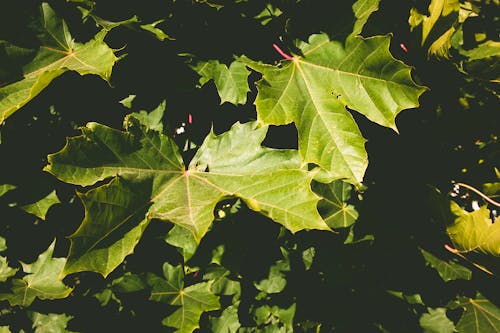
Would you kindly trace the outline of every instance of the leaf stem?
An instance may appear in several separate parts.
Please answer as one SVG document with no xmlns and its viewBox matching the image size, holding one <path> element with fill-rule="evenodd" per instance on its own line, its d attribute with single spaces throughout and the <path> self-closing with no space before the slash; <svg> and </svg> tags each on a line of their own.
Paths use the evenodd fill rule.
<svg viewBox="0 0 500 333">
<path fill-rule="evenodd" d="M 447 244 L 444 245 L 444 246 L 446 250 L 458 256 L 471 264 L 482 271 L 490 275 L 495 275 L 492 272 L 483 266 L 480 265 L 472 261 L 466 257 L 458 250 L 452 247 Z"/>
<path fill-rule="evenodd" d="M 274 49 L 285 59 L 288 60 L 293 60 L 293 57 L 292 57 L 284 52 L 277 44 L 273 44 Z"/>
<path fill-rule="evenodd" d="M 495 201 L 480 191 L 473 187 L 469 185 L 462 183 L 455 183 L 454 185 L 460 186 L 468 189 L 474 192 L 490 203 L 498 207 L 500 207 L 500 203 Z"/>
</svg>

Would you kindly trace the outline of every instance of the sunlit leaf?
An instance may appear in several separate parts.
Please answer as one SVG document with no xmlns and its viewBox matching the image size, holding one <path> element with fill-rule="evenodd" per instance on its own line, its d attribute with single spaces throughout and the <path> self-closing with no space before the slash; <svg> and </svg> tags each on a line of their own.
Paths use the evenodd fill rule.
<svg viewBox="0 0 500 333">
<path fill-rule="evenodd" d="M 209 134 L 186 170 L 176 146 L 172 140 L 158 132 L 145 127 L 133 114 L 127 118 L 127 131 L 123 132 L 95 123 L 90 123 L 82 129 L 83 135 L 69 139 L 67 145 L 58 153 L 48 156 L 49 164 L 45 169 L 66 182 L 86 186 L 114 176 L 110 182 L 80 195 L 84 205 L 86 214 L 81 226 L 71 237 L 71 247 L 67 265 L 65 269 L 66 274 L 89 269 L 107 276 L 132 251 L 151 217 L 173 222 L 189 230 L 197 242 L 205 235 L 214 219 L 213 212 L 217 203 L 223 199 L 232 196 L 240 197 L 252 209 L 280 223 L 293 232 L 305 229 L 315 229 L 330 230 L 316 209 L 318 198 L 310 188 L 312 174 L 305 170 L 296 151 L 271 149 L 260 146 L 268 127 L 258 127 L 257 123 L 235 124 L 230 131 L 220 135 Z"/>
<path fill-rule="evenodd" d="M 182 266 L 175 266 L 165 263 L 163 269 L 165 279 L 153 275 L 149 279 L 152 288 L 150 300 L 166 303 L 179 308 L 161 322 L 166 326 L 176 328 L 176 332 L 183 333 L 188 333 L 192 332 L 199 327 L 199 320 L 203 312 L 220 309 L 219 299 L 210 290 L 210 282 L 204 282 L 184 287 L 184 275 Z"/>
<path fill-rule="evenodd" d="M 457 332 L 478 333 L 496 333 L 500 332 L 500 309 L 496 305 L 492 303 L 482 295 L 478 293 L 475 298 L 460 297 L 457 303 L 454 307 L 460 307 L 464 309 L 464 312 L 461 317 L 456 326 Z"/>
<path fill-rule="evenodd" d="M 7 249 L 6 240 L 6 239 L 0 236 L 0 252 L 2 252 L 6 250 Z"/>
<path fill-rule="evenodd" d="M 218 333 L 236 333 L 241 326 L 238 315 L 238 308 L 239 302 L 226 308 L 219 317 L 211 317 L 210 322 L 211 332 Z"/>
<path fill-rule="evenodd" d="M 285 276 L 285 272 L 290 271 L 290 261 L 286 258 L 279 260 L 274 264 L 270 267 L 268 277 L 258 282 L 254 282 L 255 287 L 259 290 L 269 294 L 282 292 L 285 287 L 287 283 Z"/>
<path fill-rule="evenodd" d="M 54 79 L 69 70 L 76 71 L 81 75 L 92 74 L 98 75 L 108 81 L 113 67 L 117 59 L 113 51 L 103 40 L 106 35 L 106 31 L 101 31 L 91 40 L 84 44 L 77 43 L 73 39 L 64 20 L 58 17 L 47 3 L 42 3 L 42 18 L 43 34 L 39 35 L 40 46 L 32 60 L 27 63 L 16 64 L 22 68 L 22 78 L 17 78 L 16 81 L 9 80 L 5 82 L 4 78 L 0 76 L 0 124 L 7 118 L 37 95 Z M 12 62 L 21 61 L 19 50 L 10 56 Z M 12 46 L 5 44 L 0 44 L 0 51 L 4 49 Z"/>
<path fill-rule="evenodd" d="M 458 20 L 460 7 L 460 2 L 457 0 L 432 0 L 428 6 L 429 16 L 419 13 L 417 9 L 412 8 L 410 12 L 409 23 L 412 30 L 421 25 L 421 45 L 425 44 L 430 45 L 428 53 L 444 57 L 448 57 L 448 51 L 451 45 L 451 40 L 452 36 L 455 31 L 453 24 Z"/>
<path fill-rule="evenodd" d="M 353 4 L 352 8 L 356 19 L 351 36 L 355 36 L 361 34 L 362 30 L 372 13 L 379 9 L 379 4 L 380 0 L 358 0 Z"/>
<path fill-rule="evenodd" d="M 308 42 L 300 42 L 298 46 L 303 55 L 294 55 L 292 59 L 275 67 L 253 61 L 244 56 L 239 59 L 255 71 L 262 73 L 262 80 L 258 82 L 258 94 L 255 102 L 259 120 L 267 124 L 282 125 L 294 122 L 298 130 L 300 155 L 305 162 L 317 164 L 329 173 L 330 180 L 343 179 L 355 184 L 361 184 L 368 162 L 364 145 L 365 141 L 356 123 L 347 108 L 356 110 L 378 124 L 396 129 L 395 121 L 396 115 L 404 109 L 418 106 L 418 98 L 426 89 L 415 84 L 410 75 L 410 67 L 394 59 L 388 51 L 390 40 L 390 36 L 379 36 L 365 39 L 360 37 L 347 38 L 345 47 L 339 42 L 329 40 L 328 36 L 324 34 L 311 35 Z"/>
<path fill-rule="evenodd" d="M 67 297 L 73 289 L 68 287 L 61 281 L 61 274 L 66 261 L 66 258 L 52 258 L 55 245 L 55 240 L 44 253 L 39 255 L 38 259 L 33 264 L 26 264 L 22 263 L 23 270 L 26 275 L 21 279 L 16 279 L 12 280 L 12 288 L 10 294 L 0 294 L 0 300 L 7 300 L 13 306 L 17 305 L 24 306 L 29 306 L 36 298 L 43 299 L 58 299 Z"/>
<path fill-rule="evenodd" d="M 2 256 L 0 256 L 0 282 L 4 282 L 10 277 L 15 275 L 18 270 L 19 269 L 14 269 L 8 266 L 7 258 Z"/>
<path fill-rule="evenodd" d="M 456 332 L 455 327 L 453 323 L 446 315 L 446 308 L 438 308 L 434 309 L 432 308 L 428 308 L 428 313 L 424 313 L 419 320 L 420 326 L 424 329 L 424 333 L 451 333 Z"/>
<path fill-rule="evenodd" d="M 247 93 L 250 91 L 247 80 L 250 73 L 244 64 L 238 61 L 232 62 L 229 68 L 224 64 L 222 64 L 215 60 L 212 60 L 198 63 L 192 68 L 200 75 L 199 84 L 202 86 L 211 80 L 213 80 L 217 89 L 221 100 L 221 104 L 225 102 L 229 102 L 236 105 L 246 103 Z"/>
<path fill-rule="evenodd" d="M 453 224 L 447 227 L 447 231 L 456 249 L 462 252 L 478 251 L 496 256 L 500 256 L 500 218 L 496 219 L 495 223 L 491 223 L 490 212 L 485 205 L 478 210 L 470 212 L 462 209 L 459 205 L 452 201 L 451 204 L 451 211 L 456 217 Z"/>
<path fill-rule="evenodd" d="M 183 256 L 185 262 L 189 260 L 194 254 L 198 246 L 198 244 L 195 239 L 192 233 L 188 229 L 175 225 L 169 232 L 164 240 L 168 243 L 179 248 Z"/>
<path fill-rule="evenodd" d="M 32 327 L 34 328 L 34 333 L 65 333 L 70 331 L 66 330 L 68 322 L 74 317 L 63 314 L 53 314 L 55 313 L 44 314 L 36 312 L 29 312 L 29 316 L 33 323 Z"/>
<path fill-rule="evenodd" d="M 453 280 L 460 279 L 471 280 L 472 272 L 467 268 L 452 261 L 445 261 L 440 259 L 436 257 L 430 253 L 422 249 L 420 250 L 427 264 L 434 268 L 438 273 L 443 280 L 447 282 Z"/>
<path fill-rule="evenodd" d="M 325 222 L 332 228 L 345 228 L 351 226 L 358 219 L 358 213 L 353 205 L 346 203 L 350 199 L 350 195 L 352 188 L 352 186 L 340 180 L 326 184 L 314 182 L 313 187 L 314 192 L 322 198 L 318 204 L 318 209 Z"/>
<path fill-rule="evenodd" d="M 45 197 L 35 203 L 22 206 L 20 208 L 27 212 L 36 216 L 43 220 L 45 220 L 46 215 L 49 209 L 55 204 L 61 203 L 56 194 L 55 190 L 54 190 Z"/>
<path fill-rule="evenodd" d="M 8 192 L 15 189 L 17 187 L 14 185 L 7 184 L 3 184 L 1 185 L 0 186 L 0 197 L 7 193 Z"/>
</svg>

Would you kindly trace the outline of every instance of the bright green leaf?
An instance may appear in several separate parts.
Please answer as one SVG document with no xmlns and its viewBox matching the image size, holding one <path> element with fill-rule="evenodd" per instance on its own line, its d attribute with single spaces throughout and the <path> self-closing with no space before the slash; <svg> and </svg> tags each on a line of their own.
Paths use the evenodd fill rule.
<svg viewBox="0 0 500 333">
<path fill-rule="evenodd" d="M 54 189 L 51 193 L 37 202 L 19 207 L 27 212 L 36 216 L 43 220 L 45 220 L 46 215 L 49 209 L 55 204 L 61 203 Z"/>
<path fill-rule="evenodd" d="M 65 314 L 53 314 L 55 313 L 44 314 L 36 312 L 28 312 L 29 316 L 33 323 L 32 327 L 34 328 L 34 333 L 65 333 L 70 331 L 66 330 L 67 324 L 73 317 Z"/>
<path fill-rule="evenodd" d="M 456 326 L 457 332 L 476 333 L 496 333 L 500 332 L 500 309 L 479 293 L 478 293 L 474 299 L 465 297 L 460 297 L 456 305 L 463 308 L 464 312 Z"/>
<path fill-rule="evenodd" d="M 32 62 L 22 65 L 23 78 L 16 82 L 8 82 L 0 88 L 0 124 L 7 118 L 37 95 L 54 79 L 69 70 L 76 71 L 81 75 L 92 74 L 98 75 L 105 80 L 109 80 L 113 66 L 117 59 L 112 50 L 103 40 L 106 35 L 106 31 L 101 31 L 91 40 L 84 44 L 75 43 L 64 20 L 59 19 L 47 3 L 42 3 L 42 14 L 43 34 L 38 36 L 41 44 Z"/>
<path fill-rule="evenodd" d="M 240 282 L 232 280 L 227 276 L 231 273 L 227 269 L 221 266 L 210 266 L 207 271 L 203 276 L 203 280 L 211 282 L 211 291 L 218 295 L 233 295 L 233 302 L 236 302 L 239 298 L 241 293 L 241 289 Z"/>
<path fill-rule="evenodd" d="M 200 87 L 204 85 L 209 81 L 213 79 L 222 103 L 229 102 L 236 105 L 241 104 L 245 104 L 247 99 L 247 94 L 250 90 L 248 84 L 248 77 L 250 73 L 244 64 L 238 61 L 233 61 L 229 67 L 229 68 L 224 64 L 219 63 L 216 59 L 204 62 L 200 62 L 192 67 L 200 76 L 199 83 Z"/>
<path fill-rule="evenodd" d="M 238 314 L 238 310 L 239 302 L 230 306 L 225 309 L 219 317 L 211 317 L 210 322 L 211 332 L 218 333 L 237 333 L 239 328 L 241 327 L 239 320 Z"/>
<path fill-rule="evenodd" d="M 193 256 L 196 251 L 198 244 L 192 233 L 188 229 L 175 225 L 169 232 L 165 238 L 165 241 L 171 245 L 175 246 L 179 248 L 183 256 L 185 263 Z"/>
<path fill-rule="evenodd" d="M 249 67 L 263 74 L 262 80 L 258 82 L 258 94 L 255 102 L 259 120 L 267 124 L 282 125 L 294 122 L 298 130 L 300 155 L 305 162 L 317 164 L 329 173 L 330 180 L 343 179 L 355 184 L 361 183 L 368 163 L 367 156 L 364 146 L 365 140 L 347 107 L 361 113 L 378 124 L 396 129 L 395 120 L 396 116 L 401 110 L 418 106 L 418 98 L 426 89 L 415 84 L 410 75 L 410 67 L 394 59 L 389 52 L 390 36 L 380 36 L 368 38 L 355 37 L 347 39 L 345 49 L 341 43 L 329 40 L 328 36 L 324 34 L 311 35 L 308 43 L 302 42 L 297 45 L 302 52 L 302 56 L 294 56 L 292 60 L 276 66 L 265 65 L 251 60 L 245 57 L 239 59 Z"/>
<path fill-rule="evenodd" d="M 163 124 L 162 120 L 164 112 L 166 108 L 166 101 L 164 100 L 153 110 L 150 112 L 143 110 L 137 113 L 132 113 L 133 117 L 139 120 L 139 122 L 145 126 L 149 129 L 154 130 L 161 133 L 163 132 Z"/>
<path fill-rule="evenodd" d="M 0 236 L 0 252 L 2 252 L 6 250 L 7 249 L 6 240 L 6 239 Z"/>
<path fill-rule="evenodd" d="M 424 329 L 424 333 L 451 333 L 456 332 L 455 327 L 453 323 L 446 315 L 446 308 L 435 308 L 437 309 L 428 308 L 428 313 L 424 313 L 419 320 L 420 326 Z"/>
<path fill-rule="evenodd" d="M 0 300 L 8 300 L 12 307 L 16 305 L 25 306 L 29 306 L 36 298 L 43 299 L 58 299 L 67 297 L 73 289 L 66 286 L 61 280 L 61 274 L 66 261 L 66 258 L 52 258 L 55 245 L 55 241 L 53 241 L 47 250 L 41 254 L 35 262 L 31 264 L 26 264 L 22 263 L 23 270 L 26 275 L 21 279 L 16 279 L 12 280 L 12 294 L 0 294 Z"/>
<path fill-rule="evenodd" d="M 8 266 L 7 259 L 6 257 L 0 256 L 0 282 L 4 282 L 10 277 L 14 275 L 15 275 L 18 270 L 19 269 L 14 269 Z"/>
<path fill-rule="evenodd" d="M 234 125 L 230 131 L 218 136 L 209 134 L 186 170 L 175 143 L 167 137 L 140 124 L 137 118 L 130 116 L 127 120 L 127 132 L 123 132 L 95 123 L 89 123 L 82 131 L 84 135 L 69 139 L 67 145 L 58 153 L 48 156 L 49 164 L 45 169 L 66 182 L 86 186 L 111 177 L 116 177 L 110 182 L 80 195 L 85 207 L 86 214 L 81 226 L 71 237 L 71 247 L 67 265 L 65 269 L 66 274 L 84 270 L 91 270 L 107 275 L 132 251 L 149 219 L 154 218 L 170 221 L 190 230 L 197 242 L 205 235 L 214 219 L 213 211 L 218 202 L 230 196 L 241 197 L 250 208 L 280 223 L 293 232 L 305 229 L 330 230 L 316 209 L 318 198 L 310 189 L 312 175 L 304 169 L 296 151 L 265 148 L 260 145 L 266 134 L 267 126 L 258 128 L 255 122 Z"/>
<path fill-rule="evenodd" d="M 157 27 L 157 25 L 165 21 L 163 19 L 148 24 L 144 24 L 140 25 L 140 28 L 153 34 L 158 40 L 163 41 L 166 39 L 170 40 L 174 40 L 175 39 L 164 32 L 164 31 Z"/>
<path fill-rule="evenodd" d="M 253 17 L 258 20 L 259 20 L 262 25 L 265 26 L 275 18 L 276 18 L 283 14 L 283 12 L 279 9 L 281 8 L 276 7 L 272 4 L 271 3 L 267 3 L 265 7 L 260 13 Z"/>
<path fill-rule="evenodd" d="M 358 213 L 353 205 L 346 203 L 350 199 L 350 195 L 352 188 L 352 186 L 340 180 L 326 184 L 313 182 L 313 191 L 320 196 L 321 200 L 318 204 L 318 209 L 325 222 L 332 228 L 345 228 L 351 226 L 358 219 Z"/>
<path fill-rule="evenodd" d="M 14 185 L 7 184 L 3 184 L 1 185 L 0 186 L 0 197 L 7 193 L 8 192 L 15 189 L 17 187 Z"/>
<path fill-rule="evenodd" d="M 163 268 L 165 279 L 154 276 L 150 277 L 150 283 L 152 287 L 150 300 L 167 303 L 179 308 L 161 322 L 166 326 L 176 328 L 178 333 L 188 333 L 192 332 L 199 327 L 199 321 L 202 313 L 208 311 L 220 309 L 219 299 L 210 290 L 210 282 L 206 282 L 198 283 L 184 288 L 184 275 L 182 266 L 175 266 L 165 263 Z"/>
<path fill-rule="evenodd" d="M 420 251 L 424 257 L 427 264 L 434 268 L 445 282 L 453 280 L 460 279 L 471 280 L 472 272 L 467 268 L 452 261 L 445 261 L 440 259 L 436 257 L 430 253 L 420 248 Z"/>
<path fill-rule="evenodd" d="M 447 231 L 456 249 L 462 252 L 479 251 L 496 256 L 500 256 L 500 218 L 496 219 L 495 223 L 491 223 L 490 212 L 485 205 L 478 210 L 471 212 L 465 211 L 453 201 L 451 203 L 451 211 L 456 217 L 454 223 L 447 227 Z"/>
<path fill-rule="evenodd" d="M 355 15 L 356 19 L 352 32 L 350 36 L 352 37 L 361 34 L 363 28 L 371 14 L 379 9 L 379 4 L 380 0 L 358 0 L 353 4 L 352 8 Z"/>
<path fill-rule="evenodd" d="M 0 333 L 11 333 L 11 332 L 9 328 L 9 326 L 0 326 Z"/>
<path fill-rule="evenodd" d="M 132 104 L 134 100 L 136 97 L 136 95 L 131 94 L 119 101 L 119 103 L 123 105 L 125 107 L 129 109 L 133 108 L 132 107 Z"/>
<path fill-rule="evenodd" d="M 305 270 L 309 270 L 313 264 L 316 251 L 314 247 L 310 247 L 308 248 L 302 252 L 302 258 L 305 268 Z"/>
</svg>

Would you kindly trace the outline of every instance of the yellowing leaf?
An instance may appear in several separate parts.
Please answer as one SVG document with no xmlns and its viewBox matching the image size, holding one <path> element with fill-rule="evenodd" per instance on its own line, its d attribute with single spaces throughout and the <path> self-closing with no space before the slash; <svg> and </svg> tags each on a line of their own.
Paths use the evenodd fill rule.
<svg viewBox="0 0 500 333">
<path fill-rule="evenodd" d="M 172 140 L 159 132 L 148 128 L 135 114 L 127 117 L 127 131 L 123 132 L 92 122 L 82 129 L 83 135 L 69 139 L 67 145 L 58 153 L 48 156 L 49 164 L 45 169 L 66 182 L 86 186 L 113 177 L 110 182 L 80 195 L 85 208 L 85 217 L 80 227 L 71 237 L 71 246 L 65 274 L 89 269 L 107 275 L 133 250 L 149 220 L 153 218 L 169 221 L 189 230 L 197 242 L 205 235 L 214 219 L 214 210 L 218 202 L 228 197 L 235 196 L 241 198 L 251 208 L 281 224 L 293 232 L 305 229 L 329 230 L 328 225 L 323 221 L 316 208 L 319 199 L 311 190 L 310 185 L 313 175 L 304 168 L 296 151 L 271 149 L 260 146 L 267 132 L 267 127 L 258 127 L 257 123 L 235 124 L 230 131 L 218 136 L 210 133 L 186 169 L 176 146 Z"/>
<path fill-rule="evenodd" d="M 22 68 L 22 79 L 16 82 L 6 81 L 4 77 L 0 77 L 0 124 L 7 118 L 41 92 L 54 79 L 69 70 L 76 71 L 81 75 L 92 74 L 98 75 L 107 81 L 111 74 L 112 68 L 117 59 L 113 52 L 103 40 L 107 32 L 103 30 L 91 40 L 84 44 L 76 43 L 73 39 L 64 20 L 58 18 L 50 6 L 46 3 L 42 3 L 42 17 L 43 33 L 39 35 L 40 45 L 33 60 L 25 64 L 21 64 Z M 10 57 L 12 62 L 20 61 L 20 55 L 18 51 Z M 2 48 L 9 47 L 4 44 L 0 44 Z M 8 65 L 8 62 L 0 65 L 1 66 Z"/>
<path fill-rule="evenodd" d="M 456 217 L 454 223 L 447 227 L 447 231 L 456 249 L 463 252 L 478 251 L 496 256 L 500 256 L 500 220 L 498 217 L 493 224 L 490 218 L 490 212 L 485 205 L 478 210 L 471 212 L 465 211 L 453 201 L 451 203 L 451 211 Z"/>
<path fill-rule="evenodd" d="M 317 164 L 329 173 L 329 180 L 344 179 L 355 184 L 361 183 L 368 163 L 367 156 L 364 146 L 365 141 L 348 109 L 356 110 L 378 124 L 396 129 L 395 118 L 401 110 L 418 106 L 418 97 L 426 90 L 413 82 L 410 75 L 410 68 L 392 57 L 388 51 L 390 40 L 389 36 L 379 36 L 365 39 L 360 37 L 347 38 L 345 47 L 339 42 L 329 40 L 326 34 L 310 35 L 308 43 L 302 42 L 297 45 L 303 54 L 276 67 L 256 62 L 244 57 L 239 58 L 248 66 L 263 75 L 262 80 L 258 82 L 258 94 L 255 102 L 259 120 L 266 124 L 282 125 L 294 122 L 299 134 L 299 151 L 304 162 Z"/>
</svg>

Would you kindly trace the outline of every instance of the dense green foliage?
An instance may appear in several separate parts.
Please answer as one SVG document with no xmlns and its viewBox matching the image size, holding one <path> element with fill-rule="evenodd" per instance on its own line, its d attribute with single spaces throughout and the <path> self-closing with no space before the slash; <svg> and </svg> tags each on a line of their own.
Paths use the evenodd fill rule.
<svg viewBox="0 0 500 333">
<path fill-rule="evenodd" d="M 333 2 L 325 0 L 182 0 L 101 2 L 85 0 L 24 1 L 15 1 L 0 16 L 0 332 L 397 332 L 500 332 L 499 264 L 500 250 L 500 152 L 498 98 L 500 44 L 498 22 L 499 0 L 402 1 L 366 0 Z"/>
</svg>

